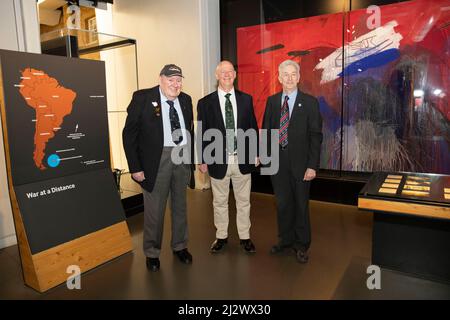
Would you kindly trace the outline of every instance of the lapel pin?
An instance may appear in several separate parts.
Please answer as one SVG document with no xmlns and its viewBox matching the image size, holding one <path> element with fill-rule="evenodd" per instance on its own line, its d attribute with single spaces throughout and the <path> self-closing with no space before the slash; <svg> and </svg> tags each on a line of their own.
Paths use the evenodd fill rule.
<svg viewBox="0 0 450 320">
<path fill-rule="evenodd" d="M 155 102 L 152 102 L 153 107 L 154 105 L 154 114 L 158 117 L 159 117 L 161 112 L 161 108 L 159 107 L 158 103 L 154 101 Z"/>
<path fill-rule="evenodd" d="M 303 105 L 300 103 L 299 102 L 298 107 L 301 107 Z"/>
</svg>

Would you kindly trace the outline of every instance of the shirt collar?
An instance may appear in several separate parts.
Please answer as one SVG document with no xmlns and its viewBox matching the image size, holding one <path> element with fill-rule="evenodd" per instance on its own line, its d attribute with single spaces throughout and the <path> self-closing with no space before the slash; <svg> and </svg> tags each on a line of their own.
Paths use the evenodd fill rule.
<svg viewBox="0 0 450 320">
<path fill-rule="evenodd" d="M 286 95 L 289 97 L 289 101 L 294 101 L 294 98 L 296 98 L 298 92 L 298 88 L 297 90 L 295 90 L 289 94 L 285 94 L 283 91 L 282 96 L 283 100 Z"/>
<path fill-rule="evenodd" d="M 231 96 L 235 95 L 235 93 L 234 86 L 231 91 L 227 92 L 223 91 L 222 89 L 218 88 L 218 91 L 219 95 L 223 96 L 224 98 L 226 94 L 229 93 L 231 94 Z"/>
</svg>

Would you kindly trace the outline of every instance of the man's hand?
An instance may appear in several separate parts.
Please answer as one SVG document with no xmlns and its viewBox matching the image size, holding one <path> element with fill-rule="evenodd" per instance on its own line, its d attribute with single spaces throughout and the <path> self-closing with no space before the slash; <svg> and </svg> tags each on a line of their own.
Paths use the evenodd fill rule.
<svg viewBox="0 0 450 320">
<path fill-rule="evenodd" d="M 313 180 L 316 176 L 316 171 L 314 169 L 308 168 L 307 169 L 305 173 L 304 178 L 303 180 L 305 181 L 309 181 Z"/>
<path fill-rule="evenodd" d="M 200 172 L 202 173 L 206 173 L 208 171 L 207 164 L 200 164 L 199 167 Z"/>
<path fill-rule="evenodd" d="M 145 176 L 143 171 L 139 171 L 141 172 L 132 173 L 132 178 L 137 181 L 140 182 L 144 181 L 145 180 Z"/>
<path fill-rule="evenodd" d="M 255 167 L 258 167 L 260 165 L 260 161 L 259 157 L 256 157 L 255 160 Z"/>
</svg>

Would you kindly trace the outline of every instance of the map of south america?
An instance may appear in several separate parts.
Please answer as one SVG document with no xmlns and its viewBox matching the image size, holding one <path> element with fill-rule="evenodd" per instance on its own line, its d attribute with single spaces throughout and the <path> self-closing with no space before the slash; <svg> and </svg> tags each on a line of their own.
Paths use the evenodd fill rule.
<svg viewBox="0 0 450 320">
<path fill-rule="evenodd" d="M 72 112 L 73 104 L 77 94 L 75 92 L 60 85 L 56 79 L 51 77 L 42 71 L 30 68 L 26 68 L 22 73 L 20 85 L 20 93 L 28 105 L 35 110 L 35 128 L 34 143 L 35 147 L 33 155 L 33 159 L 37 168 L 44 171 L 46 167 L 43 163 L 46 146 L 49 140 L 53 138 L 58 130 L 60 130 L 65 116 L 69 115 Z"/>
</svg>

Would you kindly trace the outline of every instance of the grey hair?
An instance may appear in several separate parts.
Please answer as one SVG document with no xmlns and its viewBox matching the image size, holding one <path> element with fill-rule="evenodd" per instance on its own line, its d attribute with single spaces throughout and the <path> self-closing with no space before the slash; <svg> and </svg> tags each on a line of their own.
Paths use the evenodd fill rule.
<svg viewBox="0 0 450 320">
<path fill-rule="evenodd" d="M 298 63 L 292 60 L 288 59 L 280 63 L 278 69 L 279 75 L 281 75 L 283 69 L 288 66 L 293 66 L 296 70 L 298 75 L 300 75 L 300 67 Z"/>
<path fill-rule="evenodd" d="M 219 69 L 221 68 L 223 64 L 228 63 L 232 66 L 233 66 L 234 71 L 235 71 L 234 66 L 232 62 L 227 60 L 224 60 L 220 61 L 218 65 L 217 64 L 215 72 L 218 73 Z"/>
</svg>

